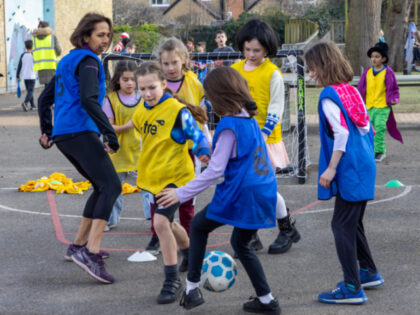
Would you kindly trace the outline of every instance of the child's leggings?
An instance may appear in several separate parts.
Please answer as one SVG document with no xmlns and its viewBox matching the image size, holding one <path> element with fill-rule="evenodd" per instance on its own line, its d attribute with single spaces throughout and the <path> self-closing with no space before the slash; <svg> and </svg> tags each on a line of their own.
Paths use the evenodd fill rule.
<svg viewBox="0 0 420 315">
<path fill-rule="evenodd" d="M 385 139 L 386 125 L 390 112 L 390 107 L 386 107 L 384 108 L 372 108 L 368 110 L 370 120 L 372 124 L 375 131 L 374 140 L 374 153 L 386 153 Z"/>
<path fill-rule="evenodd" d="M 371 254 L 365 234 L 362 222 L 367 202 L 368 201 L 350 202 L 343 200 L 339 193 L 337 193 L 331 225 L 335 240 L 337 254 L 343 270 L 345 282 L 353 285 L 358 289 L 360 288 L 359 263 L 361 268 L 367 269 L 372 272 L 376 272 L 377 270 Z"/>
<path fill-rule="evenodd" d="M 257 296 L 263 296 L 269 294 L 271 291 L 266 279 L 265 273 L 259 260 L 254 250 L 248 245 L 257 230 L 248 230 L 234 227 L 231 237 L 231 244 L 247 273 L 256 292 Z M 224 224 L 206 218 L 208 206 L 195 215 L 191 223 L 190 240 L 189 257 L 188 261 L 189 265 L 187 277 L 188 281 L 196 283 L 200 281 L 201 270 L 206 248 L 209 233 Z"/>
</svg>

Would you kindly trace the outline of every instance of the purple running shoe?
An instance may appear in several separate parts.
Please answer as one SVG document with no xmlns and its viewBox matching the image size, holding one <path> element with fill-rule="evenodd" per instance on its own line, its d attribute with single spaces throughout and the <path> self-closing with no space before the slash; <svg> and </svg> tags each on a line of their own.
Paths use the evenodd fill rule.
<svg viewBox="0 0 420 315">
<path fill-rule="evenodd" d="M 82 247 L 82 248 L 74 253 L 71 257 L 73 261 L 90 275 L 94 278 L 103 283 L 110 284 L 114 282 L 115 278 L 106 271 L 104 262 L 102 256 L 98 254 L 91 255 L 87 253 L 86 247 Z"/>
</svg>

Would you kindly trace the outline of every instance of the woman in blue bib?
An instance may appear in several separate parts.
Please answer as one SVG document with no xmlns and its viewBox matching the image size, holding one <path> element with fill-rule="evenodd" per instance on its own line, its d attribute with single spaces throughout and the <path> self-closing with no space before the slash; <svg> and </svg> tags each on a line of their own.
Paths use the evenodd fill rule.
<svg viewBox="0 0 420 315">
<path fill-rule="evenodd" d="M 224 176 L 224 181 L 217 185 L 213 199 L 207 207 L 195 215 L 192 221 L 190 233 L 190 243 L 188 272 L 185 291 L 180 304 L 187 309 L 191 309 L 205 302 L 199 289 L 202 264 L 209 233 L 225 224 L 234 226 L 231 243 L 250 279 L 257 296 L 243 305 L 244 311 L 261 313 L 280 314 L 279 302 L 273 297 L 261 264 L 253 248 L 247 245 L 259 229 L 275 227 L 276 222 L 277 182 L 267 152 L 263 136 L 256 120 L 252 118 L 257 108 L 250 95 L 246 81 L 237 70 L 227 67 L 220 67 L 209 73 L 204 82 L 204 88 L 207 96 L 214 107 L 214 111 L 221 119 L 217 126 L 213 140 L 213 153 L 209 164 L 205 171 L 187 184 L 176 189 L 167 188 L 157 195 L 157 203 L 165 207 L 194 197 Z"/>
<path fill-rule="evenodd" d="M 101 108 L 105 95 L 105 76 L 101 61 L 98 57 L 110 47 L 112 35 L 112 23 L 110 19 L 102 15 L 94 13 L 88 13 L 81 20 L 71 36 L 70 41 L 76 47 L 58 63 L 55 77 L 50 82 L 40 96 L 38 101 L 42 135 L 40 139 L 40 144 L 44 149 L 48 149 L 55 143 L 64 156 L 74 165 L 78 172 L 91 182 L 94 189 L 85 206 L 80 226 L 73 244 L 69 245 L 65 256 L 66 260 L 73 261 L 93 277 L 103 283 L 114 283 L 114 278 L 105 269 L 103 259 L 109 256 L 109 253 L 100 250 L 102 235 L 116 199 L 121 192 L 121 184 L 110 158 L 107 153 L 115 153 L 119 147 L 117 137 L 105 114 Z M 54 121 L 54 127 L 51 121 L 51 107 L 55 102 Z M 103 138 L 103 144 L 100 139 L 101 134 Z"/>
</svg>

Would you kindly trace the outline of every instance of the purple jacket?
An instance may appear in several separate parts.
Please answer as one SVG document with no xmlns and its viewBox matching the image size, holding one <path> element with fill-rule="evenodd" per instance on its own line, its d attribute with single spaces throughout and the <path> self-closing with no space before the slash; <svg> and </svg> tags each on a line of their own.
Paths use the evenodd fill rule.
<svg viewBox="0 0 420 315">
<path fill-rule="evenodd" d="M 393 113 L 392 106 L 393 106 L 392 101 L 396 103 L 395 105 L 399 103 L 400 99 L 399 89 L 395 75 L 392 69 L 388 65 L 387 67 L 385 76 L 386 96 L 386 104 L 390 107 L 391 111 L 386 124 L 390 136 L 399 141 L 403 144 L 403 139 L 399 130 L 398 130 L 396 121 Z M 367 84 L 366 79 L 367 73 L 370 68 L 364 70 L 364 72 L 361 77 L 359 83 L 357 87 L 365 103 L 366 101 L 366 90 Z"/>
</svg>

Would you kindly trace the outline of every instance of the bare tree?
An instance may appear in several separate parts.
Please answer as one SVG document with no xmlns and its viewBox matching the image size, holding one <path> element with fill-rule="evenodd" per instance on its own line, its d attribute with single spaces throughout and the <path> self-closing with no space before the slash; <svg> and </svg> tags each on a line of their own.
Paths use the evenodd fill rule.
<svg viewBox="0 0 420 315">
<path fill-rule="evenodd" d="M 349 23 L 346 35 L 346 41 L 345 54 L 349 60 L 354 71 L 355 75 L 360 75 L 362 68 L 367 68 L 371 63 L 366 55 L 367 50 L 377 42 L 380 29 L 381 9 L 382 0 L 351 0 L 349 10 Z"/>
<path fill-rule="evenodd" d="M 407 35 L 409 14 L 414 0 L 388 0 L 387 7 L 388 5 L 387 12 L 385 30 L 385 34 L 389 47 L 389 65 L 396 71 L 402 71 L 404 66 L 404 48 Z"/>
<path fill-rule="evenodd" d="M 115 24 L 120 25 L 129 25 L 133 27 L 141 25 L 145 23 L 154 24 L 159 23 L 162 17 L 162 13 L 160 8 L 152 8 L 135 0 L 118 0 L 113 2 L 113 19 Z"/>
</svg>

